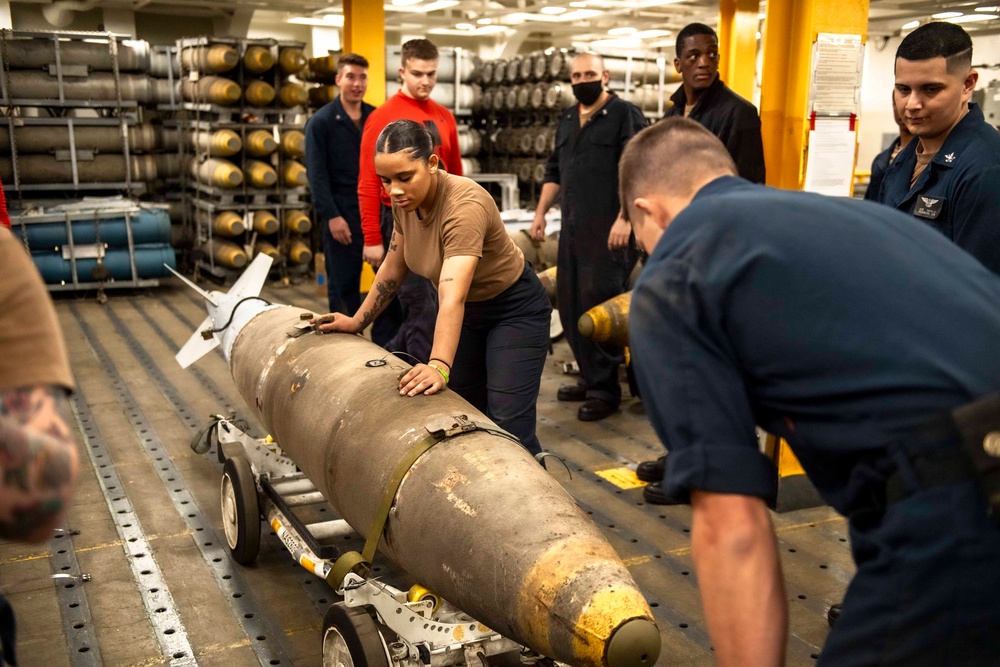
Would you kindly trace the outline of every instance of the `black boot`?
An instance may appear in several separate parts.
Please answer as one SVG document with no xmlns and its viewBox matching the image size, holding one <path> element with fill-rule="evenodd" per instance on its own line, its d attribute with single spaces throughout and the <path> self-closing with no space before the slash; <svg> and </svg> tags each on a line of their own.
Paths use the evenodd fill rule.
<svg viewBox="0 0 1000 667">
<path fill-rule="evenodd" d="M 638 464 L 636 471 L 636 476 L 642 481 L 653 483 L 662 481 L 665 470 L 667 455 L 666 454 L 654 460 L 642 462 Z"/>
</svg>

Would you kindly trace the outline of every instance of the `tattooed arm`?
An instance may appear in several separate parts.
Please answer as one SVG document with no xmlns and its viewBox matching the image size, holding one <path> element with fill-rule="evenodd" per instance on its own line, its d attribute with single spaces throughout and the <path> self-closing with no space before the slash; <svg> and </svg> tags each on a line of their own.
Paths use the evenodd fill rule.
<svg viewBox="0 0 1000 667">
<path fill-rule="evenodd" d="M 335 332 L 360 333 L 372 323 L 391 302 L 409 271 L 403 256 L 404 239 L 402 235 L 394 231 L 384 260 L 379 268 L 367 297 L 353 318 L 339 313 L 332 313 L 315 318 L 311 321 L 318 325 L 319 331 L 324 333 Z"/>
<path fill-rule="evenodd" d="M 68 425 L 69 405 L 62 388 L 40 386 L 0 392 L 0 538 L 39 543 L 48 538 L 64 514 L 79 471 L 78 451 Z"/>
</svg>

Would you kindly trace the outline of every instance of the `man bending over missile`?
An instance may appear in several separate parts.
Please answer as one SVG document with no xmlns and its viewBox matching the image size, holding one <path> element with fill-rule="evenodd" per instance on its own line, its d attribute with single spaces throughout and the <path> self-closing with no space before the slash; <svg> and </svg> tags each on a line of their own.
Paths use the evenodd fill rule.
<svg viewBox="0 0 1000 667">
<path fill-rule="evenodd" d="M 353 318 L 333 312 L 315 319 L 320 332 L 361 333 L 390 302 L 409 271 L 428 278 L 438 289 L 439 306 L 429 363 L 417 363 L 400 381 L 400 395 L 433 394 L 448 386 L 512 434 L 534 455 L 542 451 L 535 433 L 537 395 L 549 343 L 550 305 L 540 282 L 505 229 L 492 196 L 473 180 L 445 173 L 435 152 L 433 137 L 420 123 L 401 119 L 386 126 L 376 141 L 375 169 L 392 202 L 394 229 L 386 257 L 363 304 Z"/>
<path fill-rule="evenodd" d="M 1000 279 L 931 227 L 873 203 L 772 189 L 740 179 L 722 142 L 691 119 L 671 118 L 639 133 L 627 147 L 620 162 L 622 207 L 650 258 L 633 292 L 629 332 L 638 379 L 653 427 L 670 448 L 664 482 L 668 494 L 689 498 L 693 507 L 692 552 L 709 632 L 719 664 L 767 666 L 783 663 L 787 630 L 787 606 L 775 536 L 766 504 L 776 487 L 774 468 L 757 447 L 755 423 L 787 440 L 824 500 L 848 518 L 856 573 L 817 665 L 996 665 L 1000 650 L 1000 358 Z"/>
</svg>

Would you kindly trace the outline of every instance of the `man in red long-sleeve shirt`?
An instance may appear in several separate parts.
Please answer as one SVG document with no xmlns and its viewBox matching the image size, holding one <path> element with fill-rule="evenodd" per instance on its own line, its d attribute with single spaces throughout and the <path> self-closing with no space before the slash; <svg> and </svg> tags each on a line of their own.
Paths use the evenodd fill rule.
<svg viewBox="0 0 1000 667">
<path fill-rule="evenodd" d="M 391 202 L 375 170 L 374 163 L 376 140 L 385 126 L 396 120 L 407 119 L 422 123 L 434 138 L 436 152 L 448 174 L 463 175 L 455 118 L 449 110 L 429 98 L 437 81 L 438 49 L 427 39 L 415 39 L 403 43 L 399 73 L 402 83 L 400 90 L 371 114 L 366 123 L 362 134 L 358 194 L 364 238 L 363 259 L 377 269 L 382 261 L 393 229 Z M 437 308 L 436 294 L 430 282 L 411 273 L 398 292 L 398 304 L 386 309 L 372 327 L 372 340 L 392 351 L 402 350 L 425 362 L 429 356 Z"/>
</svg>

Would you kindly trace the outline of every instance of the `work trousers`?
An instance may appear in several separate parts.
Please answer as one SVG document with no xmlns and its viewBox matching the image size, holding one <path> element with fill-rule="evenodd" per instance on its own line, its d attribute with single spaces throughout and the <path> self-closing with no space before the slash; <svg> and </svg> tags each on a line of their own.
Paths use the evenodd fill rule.
<svg viewBox="0 0 1000 667">
<path fill-rule="evenodd" d="M 524 272 L 514 284 L 499 295 L 486 301 L 466 303 L 461 335 L 453 365 L 449 387 L 489 417 L 499 426 L 519 439 L 522 445 L 533 454 L 540 453 L 541 447 L 536 435 L 536 406 L 541 377 L 549 345 L 551 306 L 542 286 L 529 263 L 525 262 Z"/>
<path fill-rule="evenodd" d="M 332 237 L 329 227 L 329 220 L 321 220 L 328 298 L 330 312 L 338 312 L 351 316 L 357 312 L 361 305 L 360 292 L 360 281 L 363 263 L 363 247 L 364 243 L 360 215 L 356 203 L 352 208 L 349 203 L 336 200 L 342 216 L 347 221 L 351 234 L 351 243 L 346 245 L 342 244 Z"/>
<path fill-rule="evenodd" d="M 587 310 L 627 291 L 629 275 L 638 258 L 632 248 L 611 251 L 607 249 L 607 230 L 600 239 L 593 234 L 583 233 L 564 221 L 560 234 L 558 251 L 557 294 L 559 315 L 567 341 L 579 366 L 582 381 L 588 399 L 596 398 L 616 406 L 620 403 L 621 389 L 618 379 L 618 368 L 625 361 L 622 348 L 597 343 L 581 335 L 578 328 L 578 320 Z"/>
<path fill-rule="evenodd" d="M 852 549 L 858 569 L 846 592 L 842 610 L 817 663 L 818 667 L 891 666 L 908 667 L 982 666 L 1000 664 L 1000 530 L 988 515 L 986 501 L 976 480 L 916 488 L 908 497 L 883 507 L 878 501 L 851 509 L 849 513 Z M 874 465 L 867 471 L 855 470 L 852 479 L 875 478 L 878 474 Z"/>
<path fill-rule="evenodd" d="M 372 341 L 390 351 L 412 355 L 408 361 L 425 363 L 429 360 L 438 310 L 436 290 L 428 279 L 410 272 L 401 285 L 396 296 L 374 323 L 372 329 Z M 381 230 L 386 251 L 393 232 L 393 218 L 391 208 L 383 206 L 381 210 Z"/>
</svg>

